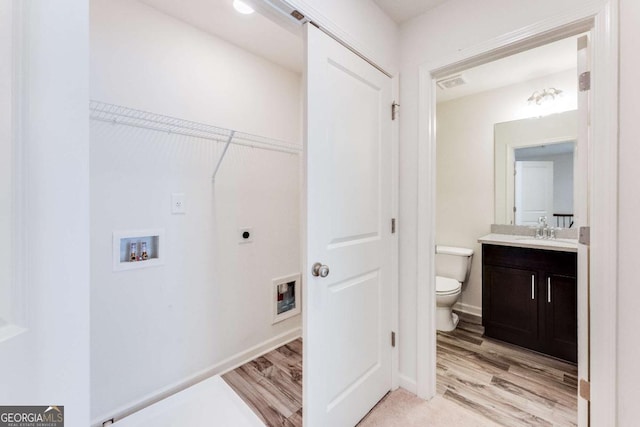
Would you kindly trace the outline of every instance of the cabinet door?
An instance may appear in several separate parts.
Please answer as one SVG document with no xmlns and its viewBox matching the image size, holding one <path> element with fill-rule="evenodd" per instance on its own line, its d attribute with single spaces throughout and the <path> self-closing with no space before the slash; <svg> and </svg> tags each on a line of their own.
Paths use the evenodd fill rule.
<svg viewBox="0 0 640 427">
<path fill-rule="evenodd" d="M 483 317 L 485 329 L 485 335 L 536 350 L 539 346 L 538 323 L 538 276 L 535 271 L 489 265 L 485 265 L 483 272 Z"/>
<path fill-rule="evenodd" d="M 545 339 L 546 353 L 573 362 L 577 362 L 577 282 L 575 277 L 553 274 L 547 274 L 545 280 L 545 299 L 544 303 L 545 309 Z"/>
</svg>

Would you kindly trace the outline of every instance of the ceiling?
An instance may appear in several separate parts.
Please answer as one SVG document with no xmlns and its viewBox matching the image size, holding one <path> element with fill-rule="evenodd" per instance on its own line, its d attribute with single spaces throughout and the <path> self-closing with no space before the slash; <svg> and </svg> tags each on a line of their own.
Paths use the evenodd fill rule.
<svg viewBox="0 0 640 427">
<path fill-rule="evenodd" d="M 438 87 L 437 92 L 437 102 L 443 102 L 494 89 L 531 80 L 564 71 L 577 68 L 577 36 L 575 36 L 514 55 L 469 69 L 457 74 L 461 74 L 467 83 L 461 86 L 444 90 Z"/>
<path fill-rule="evenodd" d="M 397 23 L 399 24 L 414 17 L 422 14 L 429 10 L 434 8 L 448 0 L 373 0 L 383 11 Z"/>
<path fill-rule="evenodd" d="M 233 9 L 232 0 L 139 0 L 143 3 L 183 21 L 192 26 L 223 39 L 241 48 L 264 58 L 296 73 L 303 73 L 304 46 L 300 34 L 296 34 L 261 14 L 241 15 Z M 444 91 L 438 87 L 438 102 L 442 102 L 567 70 L 575 67 L 575 37 L 548 45 L 470 69 L 462 73 L 468 84 Z M 398 23 L 436 7 L 448 0 L 373 0 Z"/>
<path fill-rule="evenodd" d="M 259 13 L 254 13 L 250 15 L 241 15 L 233 9 L 232 0 L 139 0 L 158 10 L 181 20 L 201 30 L 226 40 L 237 46 L 297 73 L 301 73 L 303 64 L 303 40 L 299 37 Z"/>
</svg>

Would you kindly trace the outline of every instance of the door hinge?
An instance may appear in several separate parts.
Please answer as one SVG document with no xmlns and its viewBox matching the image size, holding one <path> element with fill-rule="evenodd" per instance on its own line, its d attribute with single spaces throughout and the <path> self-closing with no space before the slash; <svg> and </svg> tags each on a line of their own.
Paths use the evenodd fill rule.
<svg viewBox="0 0 640 427">
<path fill-rule="evenodd" d="M 400 105 L 394 101 L 393 102 L 391 108 L 391 115 L 392 121 L 396 119 L 398 112 L 398 108 Z"/>
<path fill-rule="evenodd" d="M 580 227 L 579 230 L 579 240 L 578 238 L 579 243 L 585 245 L 589 246 L 590 244 L 590 227 L 586 226 L 584 227 Z"/>
<path fill-rule="evenodd" d="M 579 91 L 582 92 L 587 91 L 591 89 L 591 75 L 590 71 L 582 72 L 579 76 Z"/>
<path fill-rule="evenodd" d="M 396 333 L 392 331 L 391 334 L 391 346 L 394 347 L 396 346 Z"/>
<path fill-rule="evenodd" d="M 590 401 L 590 382 L 583 379 L 580 379 L 579 386 L 579 396 L 585 400 Z"/>
<path fill-rule="evenodd" d="M 393 218 L 391 220 L 391 233 L 394 234 L 396 233 L 396 220 L 397 219 Z"/>
</svg>

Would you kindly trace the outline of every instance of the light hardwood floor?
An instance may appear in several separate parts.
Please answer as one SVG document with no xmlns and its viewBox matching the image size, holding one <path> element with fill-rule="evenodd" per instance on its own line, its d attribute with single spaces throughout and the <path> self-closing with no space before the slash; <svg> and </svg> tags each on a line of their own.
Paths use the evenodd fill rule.
<svg viewBox="0 0 640 427">
<path fill-rule="evenodd" d="M 222 377 L 253 410 L 268 427 L 302 427 L 302 339 L 297 339 L 229 372 Z"/>
<path fill-rule="evenodd" d="M 482 326 L 462 322 L 456 330 L 448 333 L 438 332 L 437 343 L 437 382 L 438 394 L 498 424 L 506 426 L 572 426 L 577 424 L 577 366 L 565 362 L 482 336 Z"/>
<path fill-rule="evenodd" d="M 437 384 L 439 397 L 453 404 L 447 407 L 461 407 L 467 413 L 486 421 L 505 426 L 576 426 L 576 382 L 577 366 L 514 346 L 482 337 L 482 327 L 462 321 L 455 331 L 448 333 L 439 332 L 437 339 Z M 302 427 L 302 341 L 298 339 L 242 366 L 224 375 L 225 380 L 269 427 Z M 394 391 L 377 405 L 363 421 L 362 425 L 385 425 L 383 411 L 389 411 L 389 403 L 393 401 Z M 414 425 L 403 421 L 401 413 L 393 413 L 393 421 L 388 425 Z M 421 406 L 417 410 L 430 411 L 429 405 Z M 420 419 L 414 412 L 413 419 Z M 439 424 L 429 422 L 432 427 Z M 476 425 L 486 425 L 483 421 Z"/>
</svg>

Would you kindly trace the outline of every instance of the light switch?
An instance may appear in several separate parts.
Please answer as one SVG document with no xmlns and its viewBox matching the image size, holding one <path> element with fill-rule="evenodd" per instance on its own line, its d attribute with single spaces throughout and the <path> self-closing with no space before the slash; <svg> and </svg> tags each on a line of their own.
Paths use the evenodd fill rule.
<svg viewBox="0 0 640 427">
<path fill-rule="evenodd" d="M 186 214 L 185 197 L 185 193 L 171 193 L 171 214 Z"/>
</svg>

